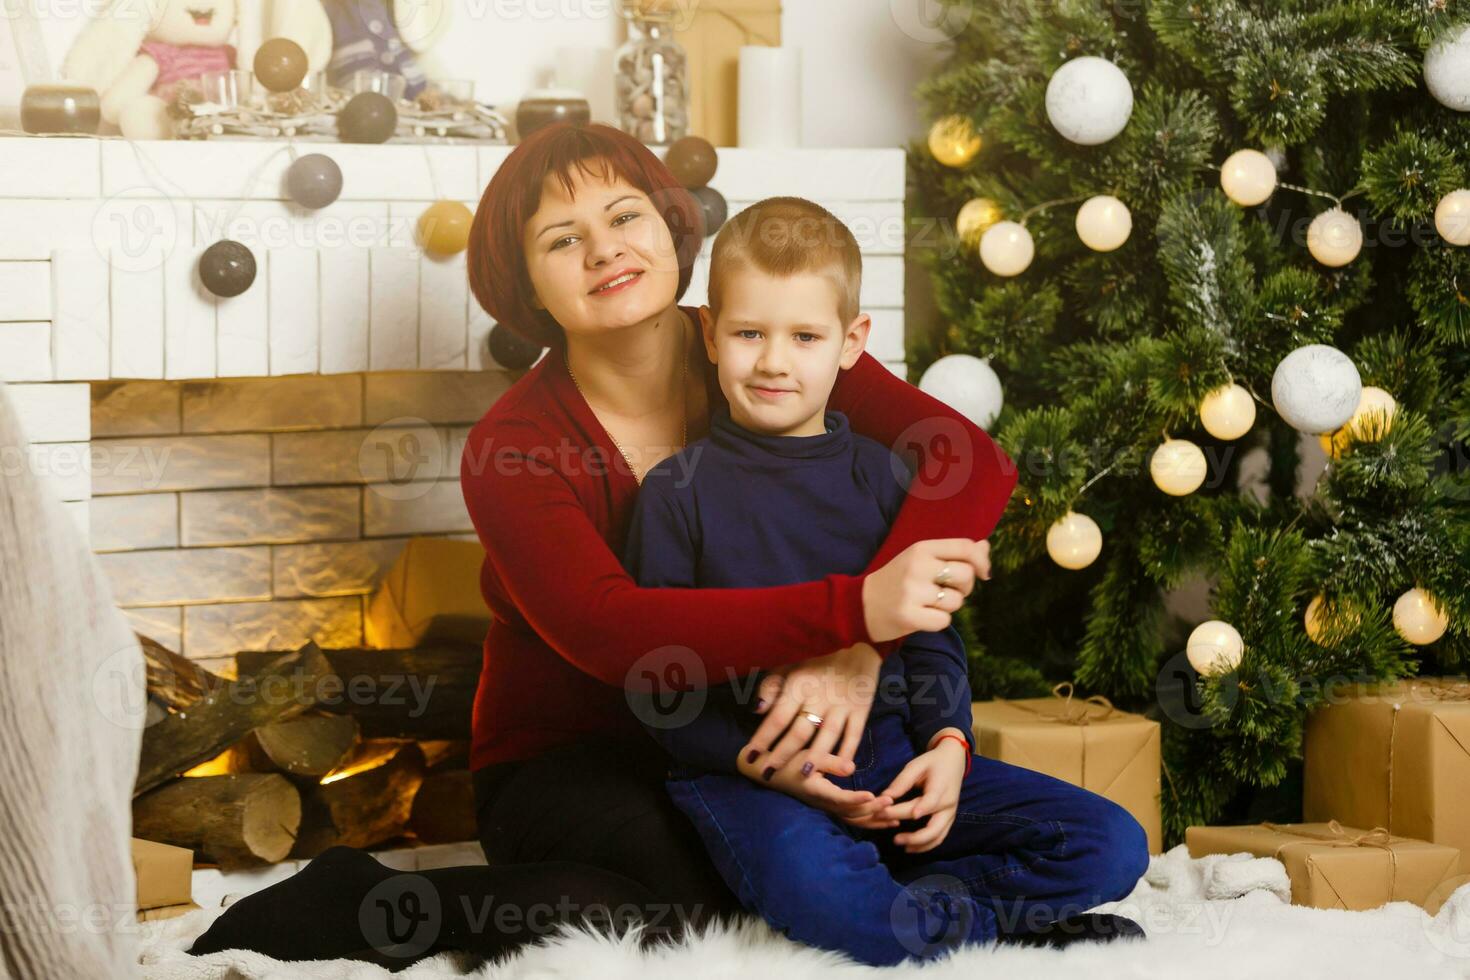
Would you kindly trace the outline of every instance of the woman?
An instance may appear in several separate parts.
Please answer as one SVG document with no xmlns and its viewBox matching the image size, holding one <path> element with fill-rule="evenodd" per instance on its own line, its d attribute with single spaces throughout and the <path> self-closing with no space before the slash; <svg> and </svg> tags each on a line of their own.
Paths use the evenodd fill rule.
<svg viewBox="0 0 1470 980">
<path fill-rule="evenodd" d="M 651 467 L 702 434 L 722 392 L 698 338 L 695 310 L 676 305 L 690 281 L 704 231 L 699 204 L 642 143 L 610 127 L 559 125 L 536 131 L 507 156 L 483 195 L 472 228 L 468 255 L 469 285 L 495 321 L 550 349 L 545 357 L 496 402 L 469 435 L 460 466 L 465 502 L 486 552 L 480 587 L 493 614 L 474 711 L 471 756 L 480 836 L 490 869 L 445 869 L 462 874 L 452 881 L 431 878 L 441 919 L 434 942 L 398 945 L 390 955 L 405 957 L 456 944 L 492 955 L 535 937 L 534 928 L 473 927 L 456 916 L 466 893 L 558 907 L 553 920 L 574 920 L 587 908 L 635 905 L 655 936 L 739 907 L 690 825 L 665 794 L 666 756 L 638 726 L 622 691 L 677 650 L 695 686 L 767 668 L 765 717 L 751 744 L 775 770 L 808 744 L 852 762 L 867 715 L 880 660 L 906 633 L 942 629 L 989 566 L 987 537 L 1018 479 L 1010 460 L 979 427 L 896 377 L 867 354 L 838 381 L 830 402 L 859 431 L 923 463 L 887 540 L 866 574 L 766 589 L 668 590 L 638 588 L 617 560 L 640 479 Z M 344 848 L 324 853 L 296 877 L 233 905 L 190 952 L 204 952 L 238 943 L 278 956 L 373 955 L 372 900 L 393 876 L 369 857 Z M 843 793 L 818 778 L 803 799 L 839 815 L 862 817 L 884 803 L 869 793 Z M 353 908 L 327 923 L 317 914 L 309 943 L 293 928 L 291 910 L 328 895 Z M 406 883 L 383 906 L 391 917 Z"/>
</svg>

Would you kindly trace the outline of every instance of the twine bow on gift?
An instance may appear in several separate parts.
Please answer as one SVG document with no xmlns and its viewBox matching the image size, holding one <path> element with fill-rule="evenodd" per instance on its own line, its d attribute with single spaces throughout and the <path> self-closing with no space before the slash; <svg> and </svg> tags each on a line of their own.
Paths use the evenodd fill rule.
<svg viewBox="0 0 1470 980">
<path fill-rule="evenodd" d="M 1272 831 L 1310 840 L 1288 841 L 1278 846 L 1272 856 L 1279 861 L 1282 850 L 1294 844 L 1304 844 L 1311 847 L 1314 842 L 1336 847 L 1380 847 L 1387 851 L 1390 857 L 1390 878 L 1388 894 L 1391 901 L 1396 893 L 1397 855 L 1393 848 L 1394 836 L 1384 826 L 1377 826 L 1367 831 L 1351 835 L 1335 818 L 1327 822 L 1328 831 L 1324 834 L 1264 821 L 1259 825 Z"/>
<path fill-rule="evenodd" d="M 1067 680 L 1052 686 L 1051 696 L 1061 701 L 1061 713 L 1056 713 L 1031 705 L 998 697 L 992 699 L 997 703 L 1008 704 L 1014 708 L 1031 713 L 1045 720 L 1081 727 L 1089 725 L 1093 722 L 1106 720 L 1119 710 L 1103 695 L 1093 695 L 1076 703 L 1079 710 L 1073 708 L 1074 685 Z M 1087 740 L 1084 733 L 1078 732 L 1081 739 L 1081 774 L 1079 785 L 1086 787 Z M 1104 708 L 1103 713 L 1094 715 L 1090 709 L 1094 705 Z"/>
</svg>

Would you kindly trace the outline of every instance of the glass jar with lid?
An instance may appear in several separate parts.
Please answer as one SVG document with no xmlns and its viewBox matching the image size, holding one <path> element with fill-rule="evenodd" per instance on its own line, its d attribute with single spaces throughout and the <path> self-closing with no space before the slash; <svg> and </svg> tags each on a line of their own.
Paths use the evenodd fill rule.
<svg viewBox="0 0 1470 980">
<path fill-rule="evenodd" d="M 688 134 L 690 112 L 688 56 L 672 34 L 677 9 L 672 0 L 622 0 L 621 11 L 629 23 L 628 38 L 615 55 L 617 107 L 620 128 L 647 144 L 662 145 L 673 143 Z"/>
</svg>

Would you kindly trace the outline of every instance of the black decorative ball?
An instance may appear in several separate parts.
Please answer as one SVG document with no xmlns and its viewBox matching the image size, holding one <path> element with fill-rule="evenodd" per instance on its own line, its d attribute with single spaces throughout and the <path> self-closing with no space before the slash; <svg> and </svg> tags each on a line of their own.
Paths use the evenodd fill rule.
<svg viewBox="0 0 1470 980">
<path fill-rule="evenodd" d="M 391 99 L 381 93 L 363 92 L 354 96 L 338 113 L 338 130 L 343 141 L 353 143 L 384 143 L 393 136 L 397 125 L 397 111 Z"/>
<path fill-rule="evenodd" d="M 204 286 L 212 293 L 223 298 L 234 297 L 246 291 L 254 282 L 257 272 L 256 260 L 248 247 L 234 240 L 220 240 L 205 250 L 199 261 L 199 274 Z"/>
<path fill-rule="evenodd" d="M 728 215 L 728 206 L 724 197 L 716 190 L 707 186 L 702 186 L 690 191 L 699 202 L 703 210 L 706 237 L 714 234 L 720 229 L 727 219 Z"/>
<path fill-rule="evenodd" d="M 505 326 L 497 324 L 490 330 L 488 344 L 491 355 L 497 363 L 510 370 L 522 370 L 530 367 L 537 361 L 543 349 Z"/>
</svg>

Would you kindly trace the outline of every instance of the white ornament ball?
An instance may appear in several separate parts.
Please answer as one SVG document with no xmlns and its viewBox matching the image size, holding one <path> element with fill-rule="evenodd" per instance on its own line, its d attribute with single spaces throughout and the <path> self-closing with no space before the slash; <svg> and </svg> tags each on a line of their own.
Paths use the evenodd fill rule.
<svg viewBox="0 0 1470 980">
<path fill-rule="evenodd" d="M 1435 226 L 1440 236 L 1450 244 L 1458 246 L 1470 245 L 1470 189 L 1461 188 L 1446 194 L 1438 203 L 1435 213 Z"/>
<path fill-rule="evenodd" d="M 1111 140 L 1125 128 L 1133 108 L 1133 94 L 1130 82 L 1122 70 L 1108 60 L 1092 55 L 1072 59 L 1061 66 L 1050 79 L 1045 96 L 1046 111 L 1053 127 L 1068 140 L 1083 145 L 1098 145 Z"/>
<path fill-rule="evenodd" d="M 1000 380 L 987 361 L 967 354 L 951 354 L 938 359 L 926 369 L 920 379 L 918 388 L 959 412 L 982 429 L 988 429 L 1003 408 L 1003 392 Z"/>
<path fill-rule="evenodd" d="M 1022 225 L 1013 221 L 999 221 L 989 227 L 981 236 L 979 252 L 982 264 L 995 275 L 1008 277 L 1020 274 L 1031 264 L 1035 253 L 1034 241 L 1029 231 Z"/>
<path fill-rule="evenodd" d="M 1430 94 L 1443 105 L 1460 112 L 1470 111 L 1470 22 L 1447 32 L 1427 49 L 1424 60 L 1424 78 Z"/>
<path fill-rule="evenodd" d="M 1254 423 L 1256 412 L 1254 400 L 1247 389 L 1238 384 L 1231 383 L 1209 393 L 1202 399 L 1199 410 L 1202 423 L 1207 432 L 1217 439 L 1234 440 L 1248 432 Z"/>
<path fill-rule="evenodd" d="M 1091 249 L 1101 252 L 1113 251 L 1125 243 L 1131 233 L 1132 223 L 1130 210 L 1118 198 L 1108 195 L 1099 195 L 1086 200 L 1079 209 L 1076 216 L 1076 229 L 1080 239 Z"/>
<path fill-rule="evenodd" d="M 1211 620 L 1200 624 L 1191 633 L 1187 642 L 1187 657 L 1192 667 L 1202 676 L 1211 676 L 1230 672 L 1239 666 L 1243 653 L 1243 640 L 1236 628 L 1223 621 Z"/>
<path fill-rule="evenodd" d="M 1191 441 L 1171 438 L 1156 449 L 1150 460 L 1150 474 L 1155 484 L 1163 491 L 1174 496 L 1182 496 L 1192 493 L 1202 485 L 1208 472 L 1207 460 L 1201 449 Z"/>
<path fill-rule="evenodd" d="M 1407 642 L 1417 645 L 1425 645 L 1435 642 L 1447 631 L 1448 618 L 1432 595 L 1423 589 L 1416 587 L 1406 592 L 1397 599 L 1393 608 L 1392 618 L 1395 628 Z"/>
<path fill-rule="evenodd" d="M 1360 401 L 1362 386 L 1357 368 L 1344 353 L 1327 345 L 1307 345 L 1292 351 L 1278 365 L 1272 377 L 1272 401 L 1277 411 L 1288 424 L 1299 431 L 1310 434 L 1328 433 L 1340 428 L 1352 417 Z"/>
<path fill-rule="evenodd" d="M 1256 206 L 1267 200 L 1275 190 L 1278 180 L 1277 167 L 1265 153 L 1252 149 L 1241 149 L 1228 157 L 1222 166 L 1220 180 L 1223 191 L 1234 203 L 1244 206 Z"/>
<path fill-rule="evenodd" d="M 1334 207 L 1317 215 L 1308 227 L 1307 244 L 1309 252 L 1322 264 L 1334 268 L 1343 266 L 1354 260 L 1361 250 L 1364 238 L 1362 228 L 1357 219 L 1340 208 Z"/>
<path fill-rule="evenodd" d="M 1048 554 L 1060 566 L 1067 569 L 1077 570 L 1088 566 L 1098 557 L 1102 546 L 1102 537 L 1100 529 L 1094 520 L 1085 514 L 1070 511 L 1047 530 L 1046 543 Z"/>
</svg>

